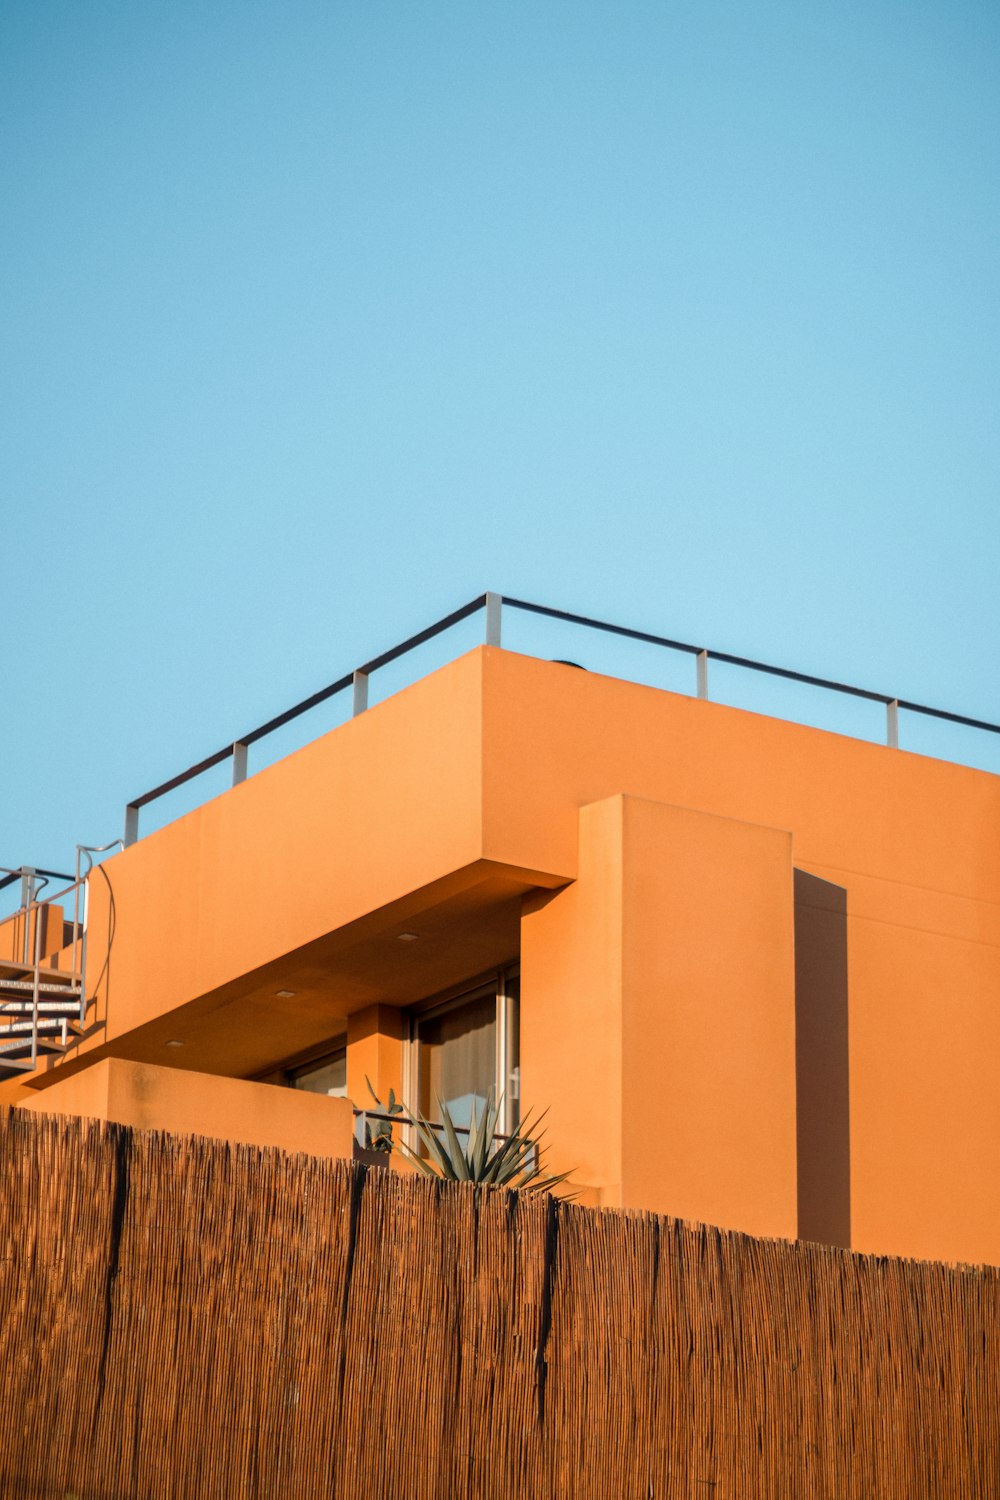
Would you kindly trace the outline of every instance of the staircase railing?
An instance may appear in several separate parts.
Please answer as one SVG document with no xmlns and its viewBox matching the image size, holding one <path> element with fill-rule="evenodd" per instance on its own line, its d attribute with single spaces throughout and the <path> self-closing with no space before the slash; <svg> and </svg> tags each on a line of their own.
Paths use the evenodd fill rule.
<svg viewBox="0 0 1000 1500">
<path fill-rule="evenodd" d="M 88 1007 L 95 996 L 88 994 L 86 980 L 88 881 L 93 865 L 93 856 L 120 845 L 120 839 L 106 846 L 77 846 L 75 877 L 26 865 L 16 869 L 0 868 L 0 890 L 21 883 L 19 908 L 0 921 L 0 1078 L 4 1072 L 34 1071 L 42 1056 L 63 1054 L 85 1030 Z M 50 893 L 48 886 L 59 879 L 69 883 Z M 53 920 L 62 925 L 54 938 L 50 928 Z"/>
</svg>

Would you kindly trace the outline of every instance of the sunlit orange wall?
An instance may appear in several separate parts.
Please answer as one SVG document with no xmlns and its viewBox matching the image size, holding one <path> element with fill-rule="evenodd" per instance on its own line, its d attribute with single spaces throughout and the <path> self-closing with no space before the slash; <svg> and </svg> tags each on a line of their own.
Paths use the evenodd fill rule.
<svg viewBox="0 0 1000 1500">
<path fill-rule="evenodd" d="M 851 1200 L 852 1241 L 856 1248 L 952 1259 L 1000 1261 L 1000 1198 L 995 1191 L 1000 1129 L 1000 778 L 974 770 L 551 664 L 493 652 L 484 666 L 484 840 L 499 859 L 509 850 L 522 863 L 567 861 L 577 848 L 578 807 L 623 792 L 791 833 L 793 864 L 846 889 L 848 914 Z"/>
<path fill-rule="evenodd" d="M 38 940 L 39 957 L 45 959 L 58 952 L 63 946 L 65 918 L 65 909 L 57 903 L 43 903 L 34 909 L 34 915 L 28 917 L 26 934 L 24 914 L 18 913 L 0 922 L 0 959 L 23 961 L 26 949 L 29 961 L 34 959 L 36 923 L 40 921 Z"/>
<path fill-rule="evenodd" d="M 549 887 L 582 878 L 525 913 L 523 1011 L 526 1103 L 565 1103 L 564 1087 L 537 1065 L 546 1031 L 559 1033 L 577 1082 L 598 1104 L 580 1114 L 572 1147 L 601 1191 L 647 1193 L 663 1207 L 654 1167 L 631 1165 L 629 1097 L 671 1061 L 670 1010 L 648 1012 L 628 1000 L 647 984 L 701 993 L 715 1007 L 730 987 L 756 1009 L 775 1072 L 761 1071 L 762 1135 L 775 1165 L 757 1193 L 764 1226 L 786 1234 L 789 1119 L 787 949 L 792 865 L 846 890 L 849 1000 L 851 1236 L 857 1248 L 1000 1263 L 1000 1203 L 994 1187 L 1000 1144 L 1000 876 L 1000 779 L 971 770 L 497 650 L 481 648 L 107 863 L 119 899 L 108 1034 L 112 1041 L 140 1023 L 478 860 L 536 874 Z M 759 830 L 708 843 L 714 864 L 698 866 L 696 839 L 685 846 L 692 885 L 673 883 L 668 814 L 653 814 L 612 859 L 591 827 L 590 875 L 583 874 L 580 809 L 623 795 Z M 766 963 L 749 928 L 731 925 L 729 891 L 749 888 L 791 837 L 768 889 Z M 580 972 L 593 1025 L 574 1036 L 551 1018 L 571 1004 L 565 973 Z M 605 924 L 609 947 L 594 943 L 586 961 L 566 935 L 592 920 Z M 688 1032 L 692 1096 L 716 1051 L 697 1052 Z M 725 1224 L 747 1215 L 747 1196 L 736 1197 L 714 1210 Z M 94 882 L 93 933 L 107 920 L 99 882 Z M 620 943 L 624 978 L 609 971 Z M 712 1203 L 710 1186 L 683 1202 Z M 706 1083 L 724 1098 L 725 1072 Z M 736 1077 L 736 1099 L 750 1075 Z"/>
<path fill-rule="evenodd" d="M 139 1128 L 203 1135 L 242 1143 L 330 1157 L 351 1158 L 353 1137 L 353 1115 L 349 1101 L 306 1092 L 109 1058 L 32 1096 L 21 1096 L 16 1106 L 42 1113 L 61 1113 L 110 1121 Z"/>
<path fill-rule="evenodd" d="M 527 903 L 522 933 L 521 1067 L 525 1096 L 549 1103 L 551 1133 L 580 1187 L 594 1186 L 598 1203 L 655 1210 L 762 1234 L 796 1235 L 795 1032 L 791 838 L 787 833 L 620 795 L 581 810 L 579 878 L 566 890 Z"/>
<path fill-rule="evenodd" d="M 376 1108 L 371 1095 L 372 1090 L 382 1104 L 386 1104 L 390 1088 L 399 1096 L 404 1088 L 403 1029 L 403 1015 L 399 1010 L 384 1006 L 371 1006 L 351 1015 L 348 1020 L 347 1077 L 348 1096 L 363 1108 Z"/>
<path fill-rule="evenodd" d="M 115 897 L 115 934 L 110 973 L 109 1039 L 133 1028 L 478 859 L 481 846 L 480 669 L 474 656 L 426 679 L 134 845 L 105 864 Z M 103 881 L 92 879 L 90 970 L 96 970 L 106 949 L 109 898 Z"/>
</svg>

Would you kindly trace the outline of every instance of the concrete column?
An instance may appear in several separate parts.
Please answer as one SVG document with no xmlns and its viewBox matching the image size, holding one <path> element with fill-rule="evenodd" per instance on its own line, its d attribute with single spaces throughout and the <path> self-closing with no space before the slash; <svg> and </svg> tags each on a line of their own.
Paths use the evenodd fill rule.
<svg viewBox="0 0 1000 1500">
<path fill-rule="evenodd" d="M 348 1017 L 347 1050 L 347 1095 L 358 1108 L 374 1108 L 366 1082 L 367 1077 L 380 1100 L 386 1102 L 389 1089 L 393 1088 L 398 1096 L 403 1090 L 403 1015 L 398 1008 L 375 1004 Z"/>
<path fill-rule="evenodd" d="M 521 1079 L 526 1104 L 549 1105 L 553 1166 L 572 1166 L 593 1201 L 654 1210 L 760 1234 L 795 1238 L 797 1223 L 794 944 L 791 835 L 777 830 L 632 797 L 616 796 L 580 810 L 579 879 L 561 892 L 529 899 L 522 923 Z"/>
</svg>

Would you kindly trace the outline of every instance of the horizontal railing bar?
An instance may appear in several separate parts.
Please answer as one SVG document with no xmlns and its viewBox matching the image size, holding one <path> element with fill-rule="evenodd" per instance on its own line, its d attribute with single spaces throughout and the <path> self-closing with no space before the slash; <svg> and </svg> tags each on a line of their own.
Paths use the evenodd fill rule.
<svg viewBox="0 0 1000 1500">
<path fill-rule="evenodd" d="M 251 745 L 353 685 L 354 675 L 352 671 L 246 734 L 240 736 L 220 750 L 130 802 L 129 807 L 139 809 L 232 757 L 234 744 Z M 463 620 L 485 605 L 486 597 L 484 593 L 475 599 L 362 666 L 359 670 L 368 674 L 391 662 Z"/>
<path fill-rule="evenodd" d="M 74 881 L 74 876 L 67 874 L 39 868 L 35 868 L 29 873 L 51 879 Z M 22 868 L 14 870 L 7 870 L 4 878 L 0 880 L 0 890 L 20 880 L 25 872 Z"/>
<path fill-rule="evenodd" d="M 899 709 L 990 733 L 1000 734 L 1000 725 L 836 681 L 709 648 L 503 594 L 500 602 L 510 608 L 693 656 L 884 705 L 898 705 Z M 175 776 L 130 802 L 127 807 L 136 811 L 233 757 L 235 745 L 250 746 L 336 695 L 355 685 L 357 673 L 367 676 L 403 656 L 472 615 L 488 603 L 485 592 L 454 611 L 340 678 Z M 21 871 L 8 871 L 0 880 L 0 890 L 21 878 Z M 37 875 L 58 879 L 72 879 L 57 872 L 38 870 Z"/>
<path fill-rule="evenodd" d="M 502 599 L 503 604 L 526 612 L 598 629 L 604 632 L 661 646 L 691 654 L 698 655 L 703 648 L 631 628 L 615 625 L 588 617 L 517 599 L 504 595 Z"/>
<path fill-rule="evenodd" d="M 370 674 L 423 644 L 483 608 L 486 602 L 486 597 L 484 593 L 442 619 L 412 636 L 397 646 L 364 664 L 358 669 L 363 673 Z"/>
<path fill-rule="evenodd" d="M 404 1128 L 412 1123 L 410 1119 L 399 1114 L 390 1115 L 386 1112 L 351 1105 L 355 1119 L 372 1120 L 388 1123 Z M 422 1122 L 436 1132 L 444 1133 L 446 1128 L 442 1122 L 427 1120 Z M 471 1128 L 455 1124 L 454 1128 L 457 1134 L 471 1135 Z M 490 1139 L 494 1141 L 505 1141 L 515 1138 L 506 1134 L 496 1133 Z"/>
<path fill-rule="evenodd" d="M 816 677 L 729 654 L 584 616 L 503 596 L 504 604 L 518 609 L 651 644 L 697 656 L 703 653 L 708 659 L 734 665 L 884 703 L 892 701 L 889 697 L 829 680 Z"/>
<path fill-rule="evenodd" d="M 353 680 L 353 673 L 347 673 L 329 685 L 245 735 L 238 736 L 236 742 L 249 746 L 289 723 L 349 687 Z M 231 745 L 226 753 L 231 755 L 232 749 Z"/>
<path fill-rule="evenodd" d="M 358 668 L 361 673 L 368 675 L 419 646 L 483 607 L 485 594 L 469 603 Z M 338 693 L 353 685 L 355 675 L 352 671 L 252 732 L 239 738 L 243 744 L 252 744 Z"/>
<path fill-rule="evenodd" d="M 140 808 L 166 794 L 206 771 L 228 759 L 232 753 L 232 745 L 228 745 L 225 749 L 217 752 L 132 801 L 129 805 L 135 808 Z"/>
<path fill-rule="evenodd" d="M 880 703 L 884 705 L 894 701 L 891 696 L 799 672 L 792 669 L 781 668 L 730 654 L 709 649 L 706 653 L 709 660 L 720 662 L 840 693 Z"/>
<path fill-rule="evenodd" d="M 908 711 L 988 732 L 1000 734 L 1000 725 L 918 704 L 907 700 L 899 699 L 898 704 L 899 708 Z"/>
<path fill-rule="evenodd" d="M 77 886 L 77 882 L 71 878 L 71 884 L 64 888 L 59 889 L 51 893 L 36 894 L 28 908 L 21 908 L 21 910 L 47 906 L 59 901 L 73 893 Z"/>
<path fill-rule="evenodd" d="M 503 595 L 503 603 L 513 608 L 694 655 L 704 653 L 707 659 L 887 705 L 896 702 L 899 708 L 983 731 L 1000 734 L 1000 725 L 909 701 L 885 694 L 723 652 L 697 646 L 576 614 Z"/>
</svg>

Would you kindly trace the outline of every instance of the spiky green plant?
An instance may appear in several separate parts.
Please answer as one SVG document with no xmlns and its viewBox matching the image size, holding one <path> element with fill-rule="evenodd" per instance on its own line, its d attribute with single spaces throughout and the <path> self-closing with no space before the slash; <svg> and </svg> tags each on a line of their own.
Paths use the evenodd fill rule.
<svg viewBox="0 0 1000 1500">
<path fill-rule="evenodd" d="M 532 1117 L 530 1113 L 508 1135 L 499 1134 L 503 1104 L 491 1089 L 479 1113 L 474 1106 L 465 1146 L 460 1138 L 466 1132 L 457 1127 L 445 1102 L 438 1098 L 441 1126 L 436 1128 L 418 1112 L 403 1105 L 404 1116 L 417 1134 L 426 1154 L 413 1150 L 404 1140 L 399 1143 L 401 1151 L 427 1176 L 471 1183 L 484 1187 L 506 1187 L 523 1191 L 551 1191 L 569 1178 L 570 1172 L 546 1176 L 543 1168 L 537 1128 L 544 1116 Z"/>
</svg>

